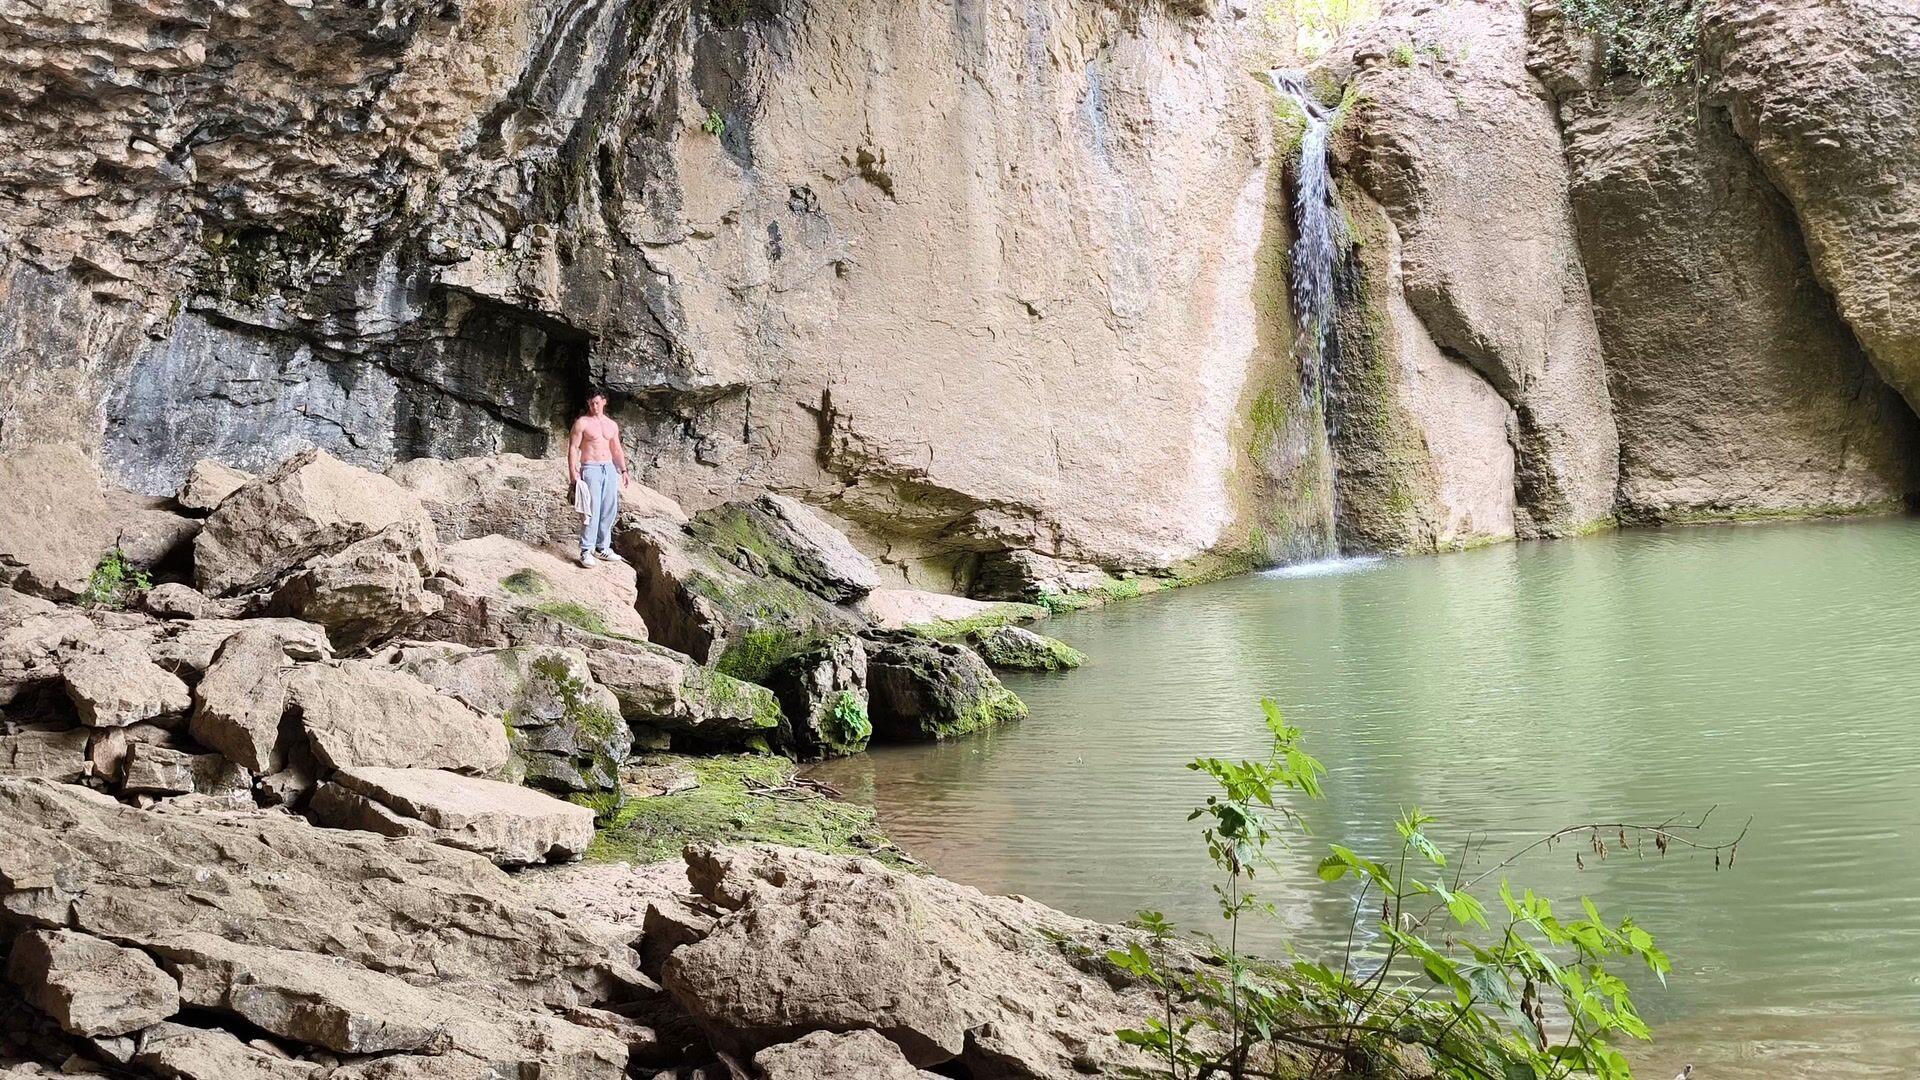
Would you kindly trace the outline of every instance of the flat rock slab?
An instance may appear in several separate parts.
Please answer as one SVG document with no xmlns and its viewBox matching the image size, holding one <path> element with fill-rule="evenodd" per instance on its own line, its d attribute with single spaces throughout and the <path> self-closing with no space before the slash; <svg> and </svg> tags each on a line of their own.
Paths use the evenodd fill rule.
<svg viewBox="0 0 1920 1080">
<path fill-rule="evenodd" d="M 7 969 L 8 977 L 28 1002 L 55 1020 L 69 1034 L 91 1037 L 124 1035 L 173 1016 L 181 1008 L 177 984 L 145 952 L 120 946 L 90 935 L 61 930 L 25 932 L 14 941 Z"/>
<path fill-rule="evenodd" d="M 188 728 L 194 739 L 244 767 L 263 774 L 277 771 L 284 765 L 286 752 L 281 726 L 288 695 L 289 666 L 281 635 L 269 630 L 242 629 L 224 642 L 194 691 L 195 708 Z"/>
<path fill-rule="evenodd" d="M 765 1080 L 840 1080 L 857 1077 L 863 1080 L 930 1080 L 939 1075 L 914 1068 L 895 1044 L 876 1032 L 863 1030 L 844 1033 L 822 1031 L 812 1033 L 798 1040 L 763 1050 L 753 1057 Z"/>
<path fill-rule="evenodd" d="M 583 855 L 594 836 L 594 811 L 528 788 L 431 769 L 345 768 L 334 774 L 332 782 L 397 814 L 432 827 L 438 841 L 481 853 L 502 865 L 523 865 L 545 861 L 563 861 Z"/>
<path fill-rule="evenodd" d="M 255 1049 L 228 1032 L 167 1022 L 155 1025 L 142 1032 L 131 1063 L 160 1076 L 189 1080 L 304 1080 L 319 1076 L 322 1066 L 309 1062 L 290 1060 Z"/>
<path fill-rule="evenodd" d="M 320 764 L 332 768 L 375 767 L 461 770 L 491 774 L 507 764 L 509 752 L 504 725 L 496 718 L 482 716 L 409 674 L 363 662 L 349 662 L 334 666 L 307 666 L 297 669 L 289 679 L 288 700 L 299 712 L 301 725 Z"/>
<path fill-rule="evenodd" d="M 66 782 L 76 781 L 87 775 L 89 759 L 89 730 L 81 728 L 62 731 L 26 731 L 11 735 L 0 736 L 0 779 L 42 779 Z"/>
<path fill-rule="evenodd" d="M 79 450 L 69 446 L 35 445 L 0 450 L 0 529 L 0 584 L 55 599 L 74 598 L 86 589 L 90 574 L 113 543 L 108 531 L 111 519 L 98 470 Z"/>
</svg>

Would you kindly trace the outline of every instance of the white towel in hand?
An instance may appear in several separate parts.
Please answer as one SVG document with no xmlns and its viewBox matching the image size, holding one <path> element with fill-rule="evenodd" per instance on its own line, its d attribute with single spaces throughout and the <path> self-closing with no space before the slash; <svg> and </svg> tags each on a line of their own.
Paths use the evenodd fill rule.
<svg viewBox="0 0 1920 1080">
<path fill-rule="evenodd" d="M 575 480 L 573 492 L 573 508 L 583 516 L 590 516 L 592 512 L 592 497 L 585 479 Z"/>
</svg>

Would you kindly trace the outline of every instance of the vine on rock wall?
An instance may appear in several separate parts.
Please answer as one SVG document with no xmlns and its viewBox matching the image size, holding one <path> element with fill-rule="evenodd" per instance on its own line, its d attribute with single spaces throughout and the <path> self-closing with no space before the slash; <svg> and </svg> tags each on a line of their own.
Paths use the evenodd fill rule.
<svg viewBox="0 0 1920 1080">
<path fill-rule="evenodd" d="M 1692 85 L 1698 80 L 1701 0 L 1561 0 L 1562 11 L 1573 28 L 1593 35 L 1603 46 L 1603 60 L 1610 74 L 1631 76 L 1650 86 L 1678 88 Z"/>
</svg>

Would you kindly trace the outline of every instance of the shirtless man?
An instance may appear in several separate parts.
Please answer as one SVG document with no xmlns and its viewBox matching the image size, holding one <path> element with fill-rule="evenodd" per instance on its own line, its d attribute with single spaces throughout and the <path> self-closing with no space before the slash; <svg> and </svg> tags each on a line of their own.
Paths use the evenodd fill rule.
<svg viewBox="0 0 1920 1080">
<path fill-rule="evenodd" d="M 618 512 L 620 492 L 627 481 L 628 471 L 617 423 L 605 415 L 607 399 L 603 392 L 593 391 L 587 401 L 587 413 L 572 424 L 568 455 L 570 485 L 577 486 L 583 479 L 588 488 L 589 508 L 582 533 L 580 562 L 583 567 L 594 567 L 596 551 L 600 559 L 616 563 L 625 561 L 611 549 L 612 527 Z"/>
</svg>

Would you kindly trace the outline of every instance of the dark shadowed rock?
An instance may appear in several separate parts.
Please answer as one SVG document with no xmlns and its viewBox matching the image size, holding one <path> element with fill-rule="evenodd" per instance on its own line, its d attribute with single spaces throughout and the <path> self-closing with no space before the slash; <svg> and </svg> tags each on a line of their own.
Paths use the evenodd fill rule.
<svg viewBox="0 0 1920 1080">
<path fill-rule="evenodd" d="M 844 756 L 863 751 L 872 735 L 867 688 L 867 654 L 861 638 L 842 636 L 783 660 L 767 681 L 779 698 L 786 728 L 794 748 L 805 758 Z"/>
<path fill-rule="evenodd" d="M 875 741 L 910 741 L 952 738 L 1027 716 L 1026 706 L 996 678 L 980 656 L 964 646 L 908 633 L 896 633 L 873 639 L 867 643 L 869 710 Z"/>
</svg>

